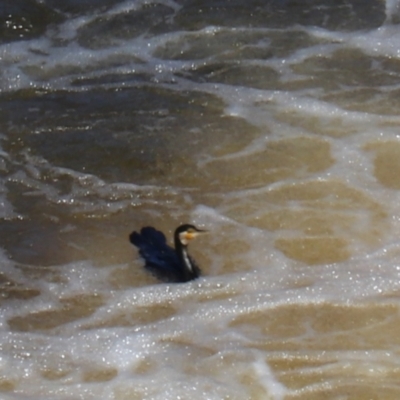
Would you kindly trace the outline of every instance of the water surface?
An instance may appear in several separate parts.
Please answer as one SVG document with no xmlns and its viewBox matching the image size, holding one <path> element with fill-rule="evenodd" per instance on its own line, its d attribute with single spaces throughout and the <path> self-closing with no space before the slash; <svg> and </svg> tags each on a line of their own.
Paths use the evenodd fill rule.
<svg viewBox="0 0 400 400">
<path fill-rule="evenodd" d="M 400 224 L 400 116 L 399 2 L 395 1 L 240 1 L 72 1 L 46 0 L 38 3 L 21 0 L 0 7 L 0 154 L 0 261 L 1 324 L 0 393 L 5 400 L 246 399 L 398 399 L 400 392 L 399 326 Z M 162 284 L 143 269 L 143 262 L 128 241 L 129 233 L 149 224 L 163 231 L 170 242 L 176 226 L 187 221 L 211 232 L 192 243 L 190 251 L 204 272 L 201 279 L 184 284 Z"/>
</svg>

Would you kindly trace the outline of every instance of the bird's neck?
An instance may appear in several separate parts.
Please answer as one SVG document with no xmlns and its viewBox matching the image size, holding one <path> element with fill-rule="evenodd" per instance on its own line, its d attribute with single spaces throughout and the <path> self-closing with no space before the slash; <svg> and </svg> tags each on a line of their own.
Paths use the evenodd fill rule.
<svg viewBox="0 0 400 400">
<path fill-rule="evenodd" d="M 188 254 L 187 247 L 188 246 L 182 246 L 181 253 L 181 260 L 187 269 L 190 273 L 193 273 L 193 267 L 192 262 Z"/>
<path fill-rule="evenodd" d="M 186 246 L 181 243 L 177 241 L 175 241 L 175 247 L 176 251 L 184 270 L 183 271 L 184 276 L 185 274 L 185 279 L 189 280 L 194 278 L 191 276 L 195 273 L 195 268 L 192 261 L 189 256 L 187 246 Z"/>
</svg>

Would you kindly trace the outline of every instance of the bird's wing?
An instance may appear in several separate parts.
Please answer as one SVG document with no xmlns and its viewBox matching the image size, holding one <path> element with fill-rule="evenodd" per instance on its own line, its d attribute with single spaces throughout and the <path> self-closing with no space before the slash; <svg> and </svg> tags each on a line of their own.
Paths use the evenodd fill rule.
<svg viewBox="0 0 400 400">
<path fill-rule="evenodd" d="M 146 262 L 146 268 L 157 274 L 160 278 L 160 275 L 166 275 L 166 277 L 179 271 L 180 265 L 179 260 L 174 249 L 167 245 L 165 235 L 161 232 L 152 227 L 145 227 L 141 229 L 140 233 L 134 232 L 130 235 L 130 242 L 139 249 L 139 253 Z"/>
</svg>

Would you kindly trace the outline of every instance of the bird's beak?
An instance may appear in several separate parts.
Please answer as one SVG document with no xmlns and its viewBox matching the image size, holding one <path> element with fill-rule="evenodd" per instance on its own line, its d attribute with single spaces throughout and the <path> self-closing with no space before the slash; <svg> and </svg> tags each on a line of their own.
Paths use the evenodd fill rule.
<svg viewBox="0 0 400 400">
<path fill-rule="evenodd" d="M 185 238 L 188 240 L 191 240 L 197 237 L 198 236 L 208 232 L 209 231 L 203 230 L 196 230 L 198 231 L 190 232 L 189 234 L 189 232 L 185 234 Z"/>
</svg>

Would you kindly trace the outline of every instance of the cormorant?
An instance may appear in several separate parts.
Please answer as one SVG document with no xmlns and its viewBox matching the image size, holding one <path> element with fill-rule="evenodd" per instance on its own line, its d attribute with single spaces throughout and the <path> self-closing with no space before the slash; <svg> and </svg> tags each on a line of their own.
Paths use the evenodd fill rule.
<svg viewBox="0 0 400 400">
<path fill-rule="evenodd" d="M 188 254 L 187 248 L 189 241 L 205 231 L 201 230 L 190 224 L 185 224 L 180 226 L 175 230 L 174 237 L 175 249 L 167 245 L 166 238 L 164 234 L 152 227 L 145 227 L 141 229 L 140 233 L 132 232 L 129 237 L 131 243 L 139 249 L 139 253 L 145 261 L 145 267 L 160 279 L 169 282 L 185 282 L 196 279 L 200 276 L 200 270 L 193 260 Z"/>
</svg>

